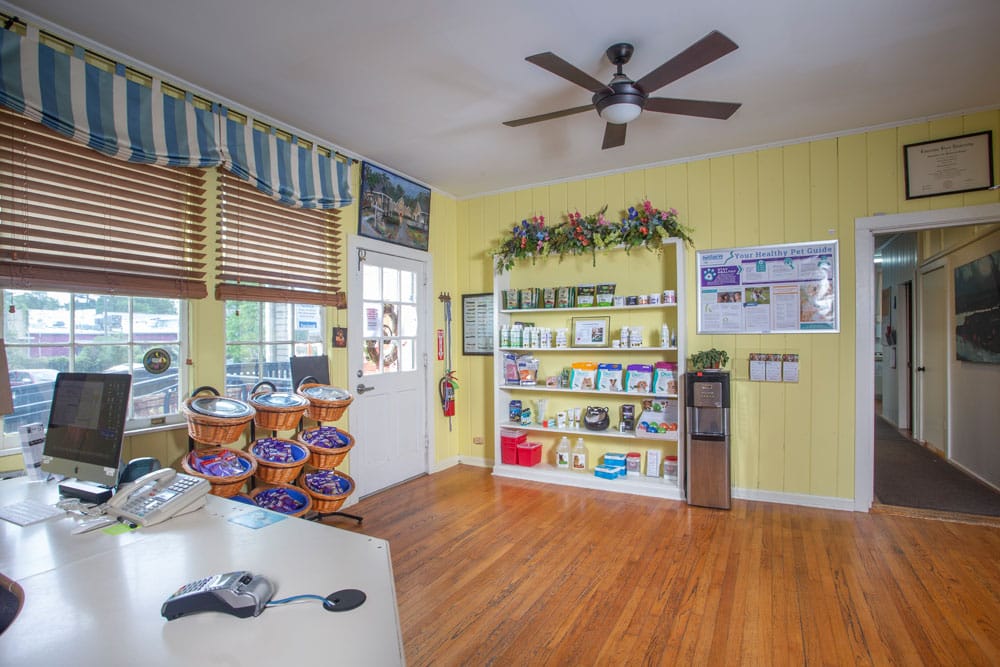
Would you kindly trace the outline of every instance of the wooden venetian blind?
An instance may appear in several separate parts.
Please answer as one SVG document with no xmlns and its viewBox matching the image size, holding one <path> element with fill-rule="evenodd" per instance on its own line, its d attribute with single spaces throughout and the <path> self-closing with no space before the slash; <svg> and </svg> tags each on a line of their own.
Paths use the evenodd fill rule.
<svg viewBox="0 0 1000 667">
<path fill-rule="evenodd" d="M 207 294 L 204 265 L 205 243 L 205 170 L 136 164 L 108 157 L 84 145 L 71 140 L 22 115 L 0 108 L 0 286 L 9 288 L 104 293 L 171 298 L 204 298 Z"/>
<path fill-rule="evenodd" d="M 220 168 L 219 173 L 219 198 L 222 219 L 218 230 L 216 288 L 216 299 L 282 302 L 344 307 L 347 301 L 340 288 L 339 255 L 341 233 L 338 209 L 307 209 L 293 208 L 280 204 L 241 179 Z"/>
</svg>

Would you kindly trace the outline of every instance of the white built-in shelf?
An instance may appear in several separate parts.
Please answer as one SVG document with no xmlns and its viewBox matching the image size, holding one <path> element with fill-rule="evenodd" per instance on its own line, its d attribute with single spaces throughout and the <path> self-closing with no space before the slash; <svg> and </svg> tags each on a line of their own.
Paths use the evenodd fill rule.
<svg viewBox="0 0 1000 667">
<path fill-rule="evenodd" d="M 557 308 L 539 308 L 517 309 L 502 309 L 498 312 L 505 314 L 534 313 L 550 313 L 563 312 L 592 313 L 596 314 L 608 311 L 645 310 L 649 310 L 669 308 L 676 308 L 678 304 L 676 303 L 668 303 L 616 306 L 567 307 Z"/>
<path fill-rule="evenodd" d="M 558 469 L 553 464 L 541 463 L 531 467 L 498 463 L 493 468 L 494 475 L 532 481 L 592 489 L 668 499 L 682 500 L 683 497 L 677 482 L 658 477 L 636 476 L 628 476 L 610 480 L 595 476 L 592 469 L 585 472 L 576 472 Z"/>
<path fill-rule="evenodd" d="M 566 428 L 546 427 L 539 424 L 524 425 L 517 423 L 503 423 L 500 428 L 518 429 L 534 433 L 538 432 L 562 435 L 583 436 L 591 436 L 616 439 L 645 441 L 652 445 L 658 442 L 678 442 L 678 433 L 674 431 L 667 432 L 663 437 L 651 437 L 638 435 L 633 432 L 621 432 L 610 428 L 603 431 L 595 431 L 584 428 Z"/>
<path fill-rule="evenodd" d="M 601 396 L 607 398 L 677 398 L 678 394 L 627 392 L 612 392 L 596 390 L 590 390 L 559 388 L 546 387 L 541 385 L 530 386 L 518 385 L 502 385 L 497 388 L 501 391 L 519 391 L 542 392 L 570 394 L 591 395 Z"/>
<path fill-rule="evenodd" d="M 677 351 L 677 347 L 606 347 L 551 347 L 547 348 L 539 347 L 500 347 L 500 351 L 520 353 L 523 352 L 582 352 L 589 353 L 593 352 L 600 353 L 623 352 L 627 353 L 634 352 L 654 352 L 658 353 L 670 351 Z"/>
</svg>

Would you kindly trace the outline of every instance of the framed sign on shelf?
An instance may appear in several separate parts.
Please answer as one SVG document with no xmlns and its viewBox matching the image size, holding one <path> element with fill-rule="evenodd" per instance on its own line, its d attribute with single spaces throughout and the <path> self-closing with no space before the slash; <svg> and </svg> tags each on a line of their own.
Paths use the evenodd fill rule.
<svg viewBox="0 0 1000 667">
<path fill-rule="evenodd" d="M 494 300 L 492 292 L 462 295 L 462 304 L 463 322 L 462 326 L 463 338 L 463 355 L 492 355 L 494 342 Z"/>
<path fill-rule="evenodd" d="M 610 317 L 605 316 L 601 317 L 572 317 L 573 331 L 572 347 L 608 347 L 610 343 Z"/>
<path fill-rule="evenodd" d="M 993 163 L 992 130 L 906 145 L 904 145 L 904 164 L 906 191 L 906 198 L 910 199 L 988 189 L 994 186 Z"/>
</svg>

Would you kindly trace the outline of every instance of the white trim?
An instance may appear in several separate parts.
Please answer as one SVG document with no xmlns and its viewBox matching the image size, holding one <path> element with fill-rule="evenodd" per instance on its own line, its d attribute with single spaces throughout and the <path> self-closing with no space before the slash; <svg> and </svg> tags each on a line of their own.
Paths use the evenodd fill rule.
<svg viewBox="0 0 1000 667">
<path fill-rule="evenodd" d="M 856 295 L 855 385 L 856 389 L 855 424 L 855 487 L 854 510 L 868 512 L 873 501 L 874 479 L 874 383 L 868 380 L 874 377 L 874 277 L 874 235 L 902 231 L 913 231 L 954 226 L 1000 222 L 1000 202 L 978 206 L 924 211 L 909 213 L 860 217 L 855 219 Z"/>
<path fill-rule="evenodd" d="M 842 511 L 856 511 L 854 499 L 801 494 L 753 489 L 735 488 L 731 490 L 733 498 L 757 502 L 766 502 L 815 508 Z"/>
<path fill-rule="evenodd" d="M 464 460 L 460 457 L 456 456 L 439 461 L 433 462 L 429 470 L 430 474 L 438 473 L 462 463 L 469 463 L 473 465 L 477 465 L 479 464 Z"/>
</svg>

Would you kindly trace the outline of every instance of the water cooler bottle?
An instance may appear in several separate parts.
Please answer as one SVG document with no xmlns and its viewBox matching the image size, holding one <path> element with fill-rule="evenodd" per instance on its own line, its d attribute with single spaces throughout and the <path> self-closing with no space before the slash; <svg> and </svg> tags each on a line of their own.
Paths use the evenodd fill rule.
<svg viewBox="0 0 1000 667">
<path fill-rule="evenodd" d="M 686 423 L 687 427 L 686 446 L 686 491 L 688 504 L 729 510 L 731 504 L 730 467 L 730 376 L 728 372 L 716 370 L 705 370 L 686 374 Z"/>
</svg>

